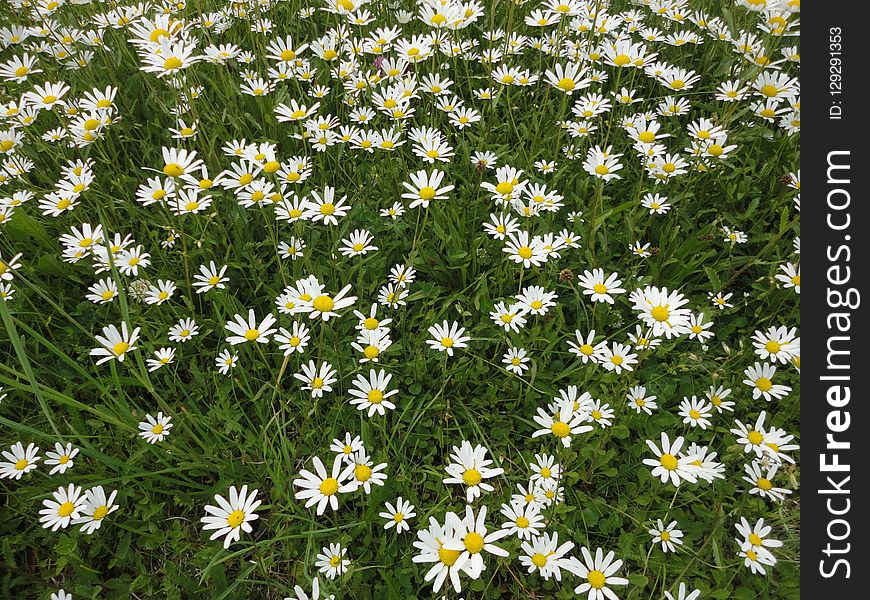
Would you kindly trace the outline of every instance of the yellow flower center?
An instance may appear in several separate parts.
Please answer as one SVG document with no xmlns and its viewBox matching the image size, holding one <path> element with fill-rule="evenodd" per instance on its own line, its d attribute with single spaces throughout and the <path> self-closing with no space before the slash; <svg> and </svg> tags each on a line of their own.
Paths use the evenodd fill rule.
<svg viewBox="0 0 870 600">
<path fill-rule="evenodd" d="M 329 496 L 333 495 L 338 491 L 339 485 L 337 479 L 331 477 L 323 480 L 319 487 L 319 491 L 325 496 Z"/>
<path fill-rule="evenodd" d="M 763 392 L 769 391 L 773 386 L 772 382 L 769 378 L 763 377 L 759 377 L 755 383 L 756 387 Z"/>
<path fill-rule="evenodd" d="M 242 511 L 237 509 L 233 511 L 228 515 L 227 519 L 227 523 L 230 527 L 234 529 L 240 526 L 244 521 L 246 514 Z"/>
<path fill-rule="evenodd" d="M 762 490 L 769 491 L 773 486 L 771 481 L 766 478 L 762 477 L 757 480 L 757 487 Z"/>
<path fill-rule="evenodd" d="M 562 90 L 567 92 L 575 90 L 576 85 L 574 80 L 566 77 L 559 80 L 557 87 Z"/>
<path fill-rule="evenodd" d="M 570 427 L 565 423 L 561 421 L 555 421 L 551 427 L 551 431 L 556 437 L 563 438 L 567 437 L 570 433 Z"/>
<path fill-rule="evenodd" d="M 595 166 L 595 172 L 600 175 L 605 175 L 609 173 L 609 169 L 606 165 L 602 164 Z"/>
<path fill-rule="evenodd" d="M 355 466 L 354 473 L 355 477 L 358 481 L 362 482 L 366 482 L 371 478 L 372 474 L 372 469 L 366 465 L 360 464 Z"/>
<path fill-rule="evenodd" d="M 670 454 L 663 454 L 660 458 L 660 462 L 663 467 L 668 470 L 672 471 L 676 469 L 678 465 L 678 459 L 674 455 Z"/>
<path fill-rule="evenodd" d="M 182 61 L 178 58 L 173 56 L 165 60 L 163 67 L 166 71 L 177 69 L 182 66 Z"/>
<path fill-rule="evenodd" d="M 92 515 L 92 519 L 98 521 L 103 519 L 107 515 L 109 511 L 109 507 L 105 505 L 101 505 L 94 510 Z"/>
<path fill-rule="evenodd" d="M 470 486 L 478 485 L 481 481 L 482 477 L 479 471 L 474 468 L 466 470 L 463 474 L 463 479 L 464 483 Z"/>
<path fill-rule="evenodd" d="M 462 552 L 458 550 L 452 550 L 441 547 L 439 550 L 439 558 L 440 562 L 449 567 L 452 567 L 458 559 Z"/>
<path fill-rule="evenodd" d="M 524 529 L 528 527 L 530 523 L 528 519 L 523 516 L 519 516 L 521 517 L 517 517 L 515 522 L 516 526 L 522 529 Z"/>
<path fill-rule="evenodd" d="M 761 537 L 755 533 L 751 533 L 748 537 L 748 539 L 753 546 L 761 546 L 763 541 Z"/>
<path fill-rule="evenodd" d="M 463 541 L 466 549 L 472 554 L 476 554 L 482 551 L 485 545 L 484 538 L 479 534 L 474 531 L 467 533 Z"/>
<path fill-rule="evenodd" d="M 598 570 L 591 570 L 587 576 L 587 581 L 592 587 L 596 589 L 600 589 L 604 587 L 606 582 L 606 576 L 602 571 Z"/>
<path fill-rule="evenodd" d="M 248 329 L 245 333 L 243 337 L 249 341 L 253 341 L 258 338 L 260 334 L 259 330 L 255 329 Z"/>
<path fill-rule="evenodd" d="M 533 252 L 531 248 L 527 246 L 523 246 L 518 248 L 517 252 L 520 257 L 524 259 L 529 259 L 533 256 Z"/>
<path fill-rule="evenodd" d="M 72 502 L 68 501 L 59 506 L 57 512 L 58 516 L 63 517 L 67 517 L 71 515 L 76 507 Z"/>
<path fill-rule="evenodd" d="M 323 294 L 314 299 L 313 304 L 314 309 L 320 312 L 329 312 L 333 310 L 334 306 L 334 302 L 332 298 L 328 295 Z"/>
<path fill-rule="evenodd" d="M 368 401 L 373 404 L 380 404 L 384 398 L 384 394 L 381 390 L 373 389 L 368 392 L 367 397 Z"/>
<path fill-rule="evenodd" d="M 181 176 L 184 172 L 184 168 L 177 163 L 171 163 L 166 165 L 163 169 L 163 173 L 168 176 L 173 177 L 177 177 Z"/>
<path fill-rule="evenodd" d="M 27 467 L 29 463 L 26 459 L 23 458 L 16 461 L 15 465 L 15 469 L 19 471 L 23 470 Z"/>
<path fill-rule="evenodd" d="M 670 532 L 666 531 L 662 531 L 660 535 L 661 540 L 664 542 L 668 541 L 672 538 Z"/>
<path fill-rule="evenodd" d="M 112 352 L 116 355 L 120 355 L 124 353 L 128 350 L 129 346 L 127 342 L 122 341 L 115 344 L 112 348 Z"/>
<path fill-rule="evenodd" d="M 638 139 L 642 142 L 646 143 L 650 143 L 654 142 L 656 138 L 655 134 L 651 131 L 645 131 L 639 134 Z"/>
<path fill-rule="evenodd" d="M 655 306 L 651 311 L 651 315 L 655 320 L 659 322 L 663 322 L 667 321 L 670 315 L 667 307 L 663 306 Z"/>
</svg>

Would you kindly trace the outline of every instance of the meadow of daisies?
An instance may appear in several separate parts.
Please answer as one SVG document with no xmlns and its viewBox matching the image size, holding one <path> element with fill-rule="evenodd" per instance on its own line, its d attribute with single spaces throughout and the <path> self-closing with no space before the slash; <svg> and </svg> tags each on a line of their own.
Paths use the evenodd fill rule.
<svg viewBox="0 0 870 600">
<path fill-rule="evenodd" d="M 205 0 L 173 3 L 114 0 L 1 0 L 0 5 L 0 485 L 0 598 L 527 599 L 651 600 L 798 599 L 799 517 L 800 0 Z"/>
</svg>

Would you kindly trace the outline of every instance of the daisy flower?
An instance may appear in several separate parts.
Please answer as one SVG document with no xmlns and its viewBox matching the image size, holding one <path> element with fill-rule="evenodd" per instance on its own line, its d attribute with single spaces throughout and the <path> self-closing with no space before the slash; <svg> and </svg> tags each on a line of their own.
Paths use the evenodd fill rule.
<svg viewBox="0 0 870 600">
<path fill-rule="evenodd" d="M 452 357 L 454 353 L 454 349 L 464 348 L 468 346 L 468 341 L 472 338 L 464 335 L 466 330 L 455 321 L 450 324 L 446 319 L 440 324 L 436 324 L 428 328 L 428 332 L 432 339 L 426 340 L 431 349 L 446 352 L 448 356 Z"/>
<path fill-rule="evenodd" d="M 203 508 L 208 515 L 200 519 L 205 531 L 214 530 L 209 539 L 214 540 L 224 536 L 224 548 L 228 549 L 233 542 L 239 540 L 242 532 L 251 533 L 252 529 L 251 523 L 260 517 L 255 511 L 263 501 L 255 499 L 259 490 L 255 489 L 248 494 L 248 485 L 243 485 L 239 491 L 234 485 L 229 488 L 229 499 L 225 498 L 218 493 L 214 498 L 217 506 L 207 505 Z"/>
<path fill-rule="evenodd" d="M 573 542 L 566 542 L 560 545 L 557 531 L 551 534 L 544 533 L 528 542 L 524 542 L 520 545 L 523 552 L 519 557 L 520 564 L 528 569 L 528 573 L 538 572 L 541 577 L 546 580 L 554 576 L 557 581 L 561 581 L 561 574 L 562 568 L 571 571 L 574 566 L 574 558 L 567 555 L 575 546 Z"/>
<path fill-rule="evenodd" d="M 249 309 L 247 321 L 241 314 L 236 314 L 231 321 L 226 322 L 225 328 L 235 335 L 229 336 L 226 341 L 231 345 L 235 345 L 248 342 L 268 343 L 270 335 L 277 330 L 271 326 L 276 323 L 276 319 L 271 313 L 266 315 L 258 326 L 254 311 L 255 310 Z"/>
<path fill-rule="evenodd" d="M 693 483 L 697 482 L 698 467 L 692 463 L 698 459 L 696 455 L 680 456 L 680 451 L 685 441 L 682 436 L 677 437 L 672 444 L 666 432 L 661 432 L 661 449 L 651 440 L 646 441 L 651 451 L 656 455 L 657 459 L 644 459 L 643 463 L 652 467 L 652 476 L 660 478 L 662 483 L 670 482 L 675 486 L 679 486 L 684 480 Z"/>
<path fill-rule="evenodd" d="M 138 423 L 139 435 L 149 443 L 155 444 L 164 440 L 169 434 L 173 426 L 170 416 L 165 416 L 159 411 L 156 418 L 149 414 L 144 415 L 146 420 Z"/>
<path fill-rule="evenodd" d="M 347 571 L 351 561 L 346 558 L 347 549 L 337 543 L 333 543 L 326 547 L 323 547 L 320 553 L 316 556 L 315 565 L 318 569 L 320 573 L 326 575 L 327 578 L 334 579 Z"/>
<path fill-rule="evenodd" d="M 368 416 L 372 417 L 376 413 L 383 417 L 386 413 L 386 409 L 393 410 L 397 407 L 389 398 L 399 393 L 397 389 L 388 390 L 392 375 L 382 369 L 378 371 L 371 369 L 367 378 L 360 374 L 356 375 L 349 393 L 353 398 L 350 403 L 363 411 L 368 411 Z"/>
<path fill-rule="evenodd" d="M 385 519 L 384 529 L 388 530 L 394 527 L 397 533 L 401 533 L 409 530 L 409 526 L 408 521 L 416 516 L 415 506 L 400 496 L 396 499 L 395 504 L 389 502 L 385 502 L 386 511 L 379 513 L 379 516 Z"/>
<path fill-rule="evenodd" d="M 298 500 L 305 500 L 305 509 L 315 505 L 318 517 L 323 514 L 328 504 L 334 511 L 338 509 L 338 503 L 337 494 L 345 493 L 356 490 L 356 485 L 347 481 L 348 474 L 343 466 L 344 459 L 342 455 L 336 455 L 333 461 L 331 472 L 327 471 L 321 460 L 315 456 L 312 460 L 315 471 L 313 472 L 303 469 L 300 473 L 300 478 L 293 480 L 293 485 L 302 488 L 294 494 Z"/>
<path fill-rule="evenodd" d="M 73 521 L 73 524 L 81 524 L 80 530 L 89 535 L 101 527 L 103 520 L 107 516 L 119 508 L 114 502 L 118 492 L 115 490 L 107 497 L 105 492 L 102 486 L 96 486 L 85 492 L 84 505 L 80 511 L 81 516 Z"/>
<path fill-rule="evenodd" d="M 62 474 L 73 467 L 73 460 L 80 450 L 73 447 L 72 443 L 68 443 L 64 445 L 59 442 L 55 443 L 55 451 L 46 451 L 46 459 L 44 464 L 52 466 L 49 475 L 57 473 Z"/>
<path fill-rule="evenodd" d="M 451 458 L 452 462 L 447 465 L 445 469 L 449 477 L 445 478 L 443 482 L 449 484 L 458 484 L 466 486 L 466 499 L 469 504 L 481 495 L 481 491 L 492 492 L 495 488 L 484 481 L 504 473 L 503 468 L 489 468 L 494 461 L 487 458 L 487 449 L 481 445 L 473 446 L 466 440 L 458 447 L 452 446 Z"/>
<path fill-rule="evenodd" d="M 574 589 L 574 593 L 579 595 L 587 594 L 588 600 L 615 600 L 616 595 L 609 586 L 623 586 L 628 584 L 628 579 L 614 576 L 622 565 L 623 560 L 614 560 L 615 554 L 612 550 L 605 555 L 600 547 L 596 549 L 594 558 L 588 548 L 582 547 L 581 552 L 583 560 L 575 559 L 572 564 L 570 570 L 576 575 L 586 581 Z"/>
<path fill-rule="evenodd" d="M 676 552 L 678 546 L 683 545 L 682 536 L 683 538 L 683 532 L 677 528 L 678 522 L 675 520 L 665 526 L 661 519 L 657 519 L 656 527 L 648 530 L 648 532 L 653 538 L 651 543 L 660 545 L 663 552 Z"/>
<path fill-rule="evenodd" d="M 11 446 L 10 451 L 3 451 L 2 455 L 7 461 L 0 463 L 0 479 L 14 479 L 19 480 L 25 474 L 37 468 L 37 462 L 42 458 L 38 456 L 39 448 L 35 444 L 31 443 L 25 448 L 21 442 L 17 442 Z"/>
<path fill-rule="evenodd" d="M 43 500 L 44 509 L 39 511 L 40 517 L 39 521 L 44 528 L 49 528 L 53 531 L 63 528 L 67 528 L 74 520 L 79 518 L 87 500 L 82 495 L 82 488 L 71 483 L 65 489 L 62 485 L 53 494 L 53 499 Z"/>
</svg>

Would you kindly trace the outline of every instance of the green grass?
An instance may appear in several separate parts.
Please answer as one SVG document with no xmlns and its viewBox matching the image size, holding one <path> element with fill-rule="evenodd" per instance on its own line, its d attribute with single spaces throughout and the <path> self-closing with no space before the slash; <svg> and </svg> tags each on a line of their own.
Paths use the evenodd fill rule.
<svg viewBox="0 0 870 600">
<path fill-rule="evenodd" d="M 768 410 L 768 422 L 797 434 L 799 419 L 799 374 L 789 366 L 778 366 L 776 381 L 794 388 L 782 401 L 753 400 L 742 371 L 756 361 L 751 335 L 770 326 L 799 326 L 799 296 L 774 279 L 781 263 L 796 262 L 791 241 L 799 232 L 799 215 L 783 176 L 799 169 L 799 139 L 752 115 L 747 102 L 728 104 L 713 99 L 713 91 L 726 78 L 752 82 L 760 71 L 717 39 L 683 47 L 649 44 L 662 60 L 698 72 L 702 79 L 684 95 L 692 104 L 690 115 L 660 119 L 668 151 L 680 154 L 689 141 L 685 125 L 702 116 L 725 127 L 734 153 L 707 172 L 690 171 L 661 187 L 647 177 L 620 123 L 621 116 L 654 108 L 666 95 L 663 87 L 632 68 L 618 84 L 637 89 L 644 102 L 596 117 L 598 132 L 574 143 L 556 122 L 570 117 L 571 100 L 544 82 L 503 90 L 492 103 L 474 99 L 473 89 L 497 86 L 482 63 L 442 57 L 417 65 L 417 75 L 445 71 L 462 100 L 483 115 L 480 123 L 458 132 L 426 93 L 417 101 L 412 125 L 438 127 L 456 150 L 453 162 L 436 164 L 455 187 L 448 199 L 390 221 L 377 213 L 399 199 L 410 172 L 433 170 L 412 153 L 410 140 L 395 152 L 368 154 L 338 144 L 321 153 L 292 136 L 300 127 L 275 121 L 273 105 L 293 99 L 311 104 L 304 85 L 291 80 L 263 99 L 239 94 L 241 65 L 198 64 L 184 71 L 188 85 L 204 87 L 190 110 L 201 131 L 193 142 L 173 141 L 168 130 L 180 92 L 145 72 L 125 30 L 108 29 L 88 68 L 72 71 L 41 54 L 39 75 L 0 87 L 0 100 L 16 100 L 36 83 L 66 81 L 73 96 L 116 85 L 119 121 L 105 129 L 105 137 L 82 149 L 46 143 L 40 135 L 67 121 L 61 112 L 41 114 L 18 149 L 36 168 L 0 190 L 0 197 L 25 189 L 37 195 L 0 226 L 0 257 L 24 253 L 12 282 L 15 295 L 0 304 L 0 382 L 8 396 L 0 405 L 0 446 L 34 442 L 45 452 L 62 440 L 81 449 L 72 471 L 51 477 L 45 464 L 18 480 L 0 480 L 0 597 L 45 598 L 61 586 L 78 598 L 284 598 L 317 575 L 314 558 L 327 543 L 342 542 L 354 563 L 336 582 L 319 577 L 324 589 L 345 600 L 435 598 L 423 577 L 429 566 L 412 564 L 414 533 L 450 510 L 464 512 L 463 490 L 442 483 L 451 448 L 466 439 L 484 445 L 504 473 L 473 507 L 487 506 L 491 531 L 504 521 L 497 510 L 527 478 L 534 453 L 554 453 L 564 471 L 565 502 L 545 511 L 548 529 L 581 547 L 614 549 L 630 584 L 615 590 L 623 600 L 660 600 L 683 580 L 705 598 L 787 600 L 798 599 L 799 469 L 785 463 L 774 483 L 796 491 L 779 504 L 750 496 L 741 475 L 748 458 L 729 429 Z M 350 283 L 358 311 L 367 312 L 393 266 L 403 262 L 418 270 L 405 307 L 378 312 L 391 318 L 391 345 L 378 365 L 393 374 L 396 410 L 371 419 L 347 403 L 354 375 L 369 372 L 350 345 L 355 336 L 352 308 L 326 323 L 310 321 L 312 338 L 306 354 L 284 357 L 276 344 L 236 346 L 240 364 L 228 378 L 216 372 L 214 358 L 226 345 L 225 322 L 252 307 L 261 319 L 285 286 L 312 273 L 333 293 Z M 353 206 L 337 226 L 276 221 L 269 207 L 243 209 L 228 191 L 216 190 L 209 211 L 177 217 L 163 206 L 135 203 L 136 187 L 162 167 L 161 146 L 195 148 L 213 176 L 231 164 L 220 147 L 240 138 L 276 143 L 278 156 L 310 155 L 314 172 L 299 194 L 334 186 Z M 708 348 L 682 337 L 642 355 L 634 371 L 618 375 L 579 361 L 567 348 L 577 329 L 624 343 L 638 322 L 625 293 L 611 308 L 584 297 L 576 276 L 595 267 L 619 274 L 627 291 L 650 285 L 679 290 L 715 323 Z M 582 245 L 539 267 L 520 269 L 480 227 L 498 208 L 479 184 L 495 177 L 474 167 L 469 156 L 486 149 L 564 196 L 564 209 L 521 224 L 536 235 L 568 228 L 579 235 Z M 387 485 L 341 497 L 339 511 L 318 516 L 294 497 L 293 481 L 316 455 L 331 464 L 330 441 L 348 432 L 361 436 L 376 463 L 387 462 Z M 88 260 L 64 264 L 58 237 L 85 222 L 133 237 L 152 256 L 143 278 L 172 280 L 179 288 L 168 303 L 152 307 L 130 298 L 130 278 L 115 269 L 95 276 Z M 481 579 L 462 578 L 464 598 L 570 598 L 581 580 L 566 572 L 562 583 L 527 574 L 518 562 L 519 540 L 503 538 L 510 559 L 488 556 Z M 709 485 L 663 486 L 642 462 L 662 430 L 711 447 L 726 467 L 726 478 Z M 535 412 L 570 384 L 615 408 L 614 426 L 582 434 L 565 450 L 549 437 L 533 439 Z M 43 500 L 68 483 L 117 491 L 120 508 L 90 537 L 73 527 L 53 533 L 37 523 Z M 258 487 L 261 518 L 228 551 L 201 530 L 203 507 L 230 487 Z M 493 306 L 531 284 L 558 292 L 558 305 L 517 333 L 505 333 L 488 318 Z M 764 517 L 784 544 L 767 576 L 752 575 L 739 558 L 734 522 Z M 56 218 L 42 215 L 37 201 L 53 188 L 66 161 L 92 158 L 96 179 L 75 209 Z M 734 389 L 735 413 L 715 414 L 707 431 L 687 427 L 676 413 L 683 396 L 702 395 L 713 383 Z M 299 21 L 300 1 L 290 0 L 268 10 L 276 35 L 310 41 L 340 21 L 324 11 Z M 89 352 L 103 326 L 124 322 L 143 328 L 139 348 L 123 361 L 96 365 Z M 567 143 L 582 151 L 599 143 L 623 154 L 622 179 L 602 185 L 560 151 Z M 486 45 L 481 32 L 494 28 L 534 35 L 521 19 L 538 5 L 493 1 L 479 22 L 456 35 Z M 266 74 L 265 37 L 241 20 L 223 34 L 196 32 L 202 43 L 236 43 L 260 56 L 251 68 Z M 473 341 L 451 359 L 427 349 L 428 327 L 445 319 L 465 325 Z M 314 401 L 293 376 L 308 359 L 330 362 L 340 375 L 332 393 Z M 648 529 L 658 519 L 679 521 L 687 543 L 675 556 L 652 547 Z M 379 512 L 399 495 L 418 507 L 409 533 L 384 531 Z M 753 29 L 758 15 L 724 2 L 692 1 L 740 32 Z M 311 58 L 321 84 L 334 87 L 317 112 L 347 122 L 350 109 L 320 59 Z M 197 295 L 189 284 L 199 265 L 228 264 L 228 288 Z M 138 422 L 159 411 L 172 416 L 174 427 L 165 441 L 151 446 L 136 436 Z M 359 227 L 371 231 L 380 250 L 354 259 L 339 255 L 340 240 Z M 634 414 L 625 397 L 634 385 L 644 385 L 661 406 L 652 416 Z M 102 306 L 84 299 L 88 286 L 104 276 L 117 281 L 120 297 Z M 500 357 L 511 346 L 524 347 L 533 361 L 522 378 L 505 372 Z M 168 327 L 186 316 L 195 318 L 201 333 L 184 345 L 167 342 Z M 542 74 L 556 59 L 528 49 L 507 62 Z M 55 16 L 64 25 L 112 7 L 113 3 L 62 7 Z M 648 215 L 639 200 L 650 190 L 667 196 L 675 207 L 666 215 Z M 174 363 L 149 374 L 144 361 L 164 345 L 178 348 Z M 280 260 L 276 247 L 292 235 L 306 240 L 304 259 Z M 367 7 L 378 20 L 360 31 L 396 22 L 394 11 L 375 1 Z M 653 17 L 643 8 L 648 25 L 669 31 L 699 29 Z M 748 243 L 734 246 L 722 241 L 722 226 L 746 231 Z M 733 291 L 733 309 L 715 310 L 706 295 Z M 222 3 L 192 1 L 178 14 L 191 18 Z M 26 15 L 3 4 L 0 22 L 29 23 Z M 636 240 L 653 245 L 653 255 L 643 260 L 627 250 Z M 770 55 L 791 41 L 759 35 Z M 616 68 L 600 66 L 612 79 L 585 92 L 614 90 Z M 559 163 L 551 176 L 535 172 L 536 159 Z M 403 27 L 405 38 L 428 30 L 415 20 Z M 22 52 L 13 45 L 0 52 L 0 63 Z M 172 229 L 179 235 L 173 248 L 160 247 Z M 631 9 L 627 2 L 613 1 L 611 12 Z M 290 327 L 293 317 L 279 314 L 279 326 Z M 798 76 L 797 64 L 784 64 L 783 71 Z"/>
</svg>

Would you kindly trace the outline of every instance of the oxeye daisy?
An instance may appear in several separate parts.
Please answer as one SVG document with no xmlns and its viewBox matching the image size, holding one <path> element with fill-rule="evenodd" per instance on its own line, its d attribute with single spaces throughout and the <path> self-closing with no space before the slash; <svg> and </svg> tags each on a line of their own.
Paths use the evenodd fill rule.
<svg viewBox="0 0 870 600">
<path fill-rule="evenodd" d="M 371 369 L 367 378 L 360 374 L 356 376 L 349 392 L 354 398 L 350 403 L 362 411 L 368 411 L 368 416 L 372 417 L 376 413 L 383 417 L 386 413 L 386 409 L 393 410 L 397 407 L 389 398 L 399 393 L 397 389 L 388 390 L 392 375 L 383 370 L 378 371 Z"/>
<path fill-rule="evenodd" d="M 327 578 L 334 579 L 346 572 L 352 561 L 346 558 L 347 552 L 346 548 L 337 543 L 332 543 L 327 546 L 322 548 L 320 553 L 315 557 L 315 566 L 318 567 L 320 573 L 326 575 Z"/>
<path fill-rule="evenodd" d="M 345 471 L 345 477 L 348 481 L 347 486 L 353 491 L 362 488 L 366 494 L 371 494 L 373 485 L 379 486 L 383 487 L 388 477 L 383 471 L 387 467 L 387 463 L 375 464 L 368 455 L 365 449 L 360 449 L 348 458 L 348 464 Z"/>
<path fill-rule="evenodd" d="M 783 500 L 785 496 L 791 494 L 791 490 L 774 486 L 773 481 L 780 465 L 774 462 L 766 466 L 762 465 L 760 461 L 754 461 L 743 466 L 746 474 L 742 479 L 751 485 L 749 493 L 768 500 Z"/>
<path fill-rule="evenodd" d="M 557 531 L 551 534 L 545 533 L 521 544 L 522 552 L 519 558 L 520 564 L 528 569 L 528 573 L 537 572 L 545 581 L 554 576 L 557 581 L 561 581 L 561 569 L 572 571 L 574 558 L 567 554 L 575 547 L 573 542 L 566 542 L 560 545 Z"/>
<path fill-rule="evenodd" d="M 344 440 L 337 438 L 333 440 L 329 449 L 344 457 L 347 462 L 351 462 L 355 453 L 365 448 L 359 435 L 352 438 L 350 433 L 346 431 Z"/>
<path fill-rule="evenodd" d="M 753 388 L 753 400 L 762 397 L 769 402 L 773 399 L 779 400 L 787 395 L 791 392 L 791 387 L 779 384 L 774 384 L 772 380 L 776 372 L 776 367 L 766 362 L 762 363 L 756 362 L 753 366 L 747 367 L 744 372 L 745 378 L 743 383 Z"/>
<path fill-rule="evenodd" d="M 164 440 L 169 434 L 173 426 L 170 416 L 165 416 L 159 411 L 156 418 L 149 414 L 145 414 L 145 421 L 138 423 L 139 435 L 149 443 L 155 444 Z"/>
<path fill-rule="evenodd" d="M 110 514 L 119 509 L 119 506 L 114 502 L 118 492 L 115 490 L 107 497 L 103 487 L 99 485 L 85 491 L 84 504 L 80 512 L 81 516 L 74 520 L 72 524 L 77 524 L 81 525 L 80 530 L 89 535 L 101 527 L 104 519 Z"/>
<path fill-rule="evenodd" d="M 666 527 L 661 519 L 657 519 L 655 527 L 648 530 L 649 535 L 651 535 L 653 545 L 659 544 L 664 553 L 672 552 L 676 552 L 678 546 L 683 545 L 683 532 L 677 528 L 678 524 L 676 520 L 671 521 Z"/>
<path fill-rule="evenodd" d="M 412 200 L 409 206 L 412 209 L 420 206 L 424 208 L 428 207 L 431 201 L 436 200 L 447 200 L 447 193 L 454 189 L 453 185 L 442 185 L 445 173 L 439 170 L 433 170 L 431 173 L 421 170 L 410 175 L 411 182 L 403 182 L 403 187 L 409 191 L 402 194 L 401 197 Z"/>
<path fill-rule="evenodd" d="M 395 504 L 389 502 L 385 502 L 386 511 L 379 513 L 379 516 L 385 519 L 384 529 L 388 530 L 394 527 L 398 534 L 410 529 L 408 521 L 416 516 L 415 506 L 400 496 L 396 499 Z"/>
<path fill-rule="evenodd" d="M 655 410 L 659 407 L 655 401 L 657 397 L 653 395 L 648 395 L 645 387 L 641 386 L 634 386 L 629 391 L 627 398 L 630 406 L 639 414 L 643 412 L 650 416 L 653 410 Z"/>
<path fill-rule="evenodd" d="M 215 359 L 215 363 L 219 372 L 223 375 L 228 375 L 230 370 L 238 366 L 238 354 L 227 349 L 223 349 Z"/>
<path fill-rule="evenodd" d="M 611 550 L 605 555 L 601 548 L 596 549 L 594 557 L 588 548 L 582 547 L 581 552 L 583 560 L 575 559 L 569 569 L 576 575 L 586 581 L 574 589 L 574 593 L 579 595 L 586 594 L 589 600 L 613 600 L 616 596 L 609 586 L 623 586 L 628 584 L 628 580 L 624 578 L 615 576 L 615 574 L 622 565 L 623 561 L 615 558 L 615 553 Z"/>
<path fill-rule="evenodd" d="M 661 449 L 651 440 L 646 441 L 651 451 L 656 455 L 657 459 L 643 459 L 644 464 L 653 467 L 652 476 L 660 478 L 662 483 L 670 482 L 675 486 L 679 486 L 684 480 L 693 483 L 697 481 L 699 467 L 692 463 L 698 459 L 696 455 L 679 456 L 685 440 L 682 436 L 678 436 L 672 443 L 667 433 L 661 432 Z"/>
<path fill-rule="evenodd" d="M 127 353 L 137 348 L 135 344 L 139 337 L 140 328 L 137 327 L 129 332 L 127 322 L 122 322 L 120 330 L 113 324 L 102 328 L 102 335 L 94 336 L 101 347 L 90 350 L 90 355 L 100 357 L 96 364 L 101 364 L 111 360 L 116 360 L 122 363 Z"/>
<path fill-rule="evenodd" d="M 311 392 L 311 397 L 315 399 L 323 396 L 324 392 L 331 392 L 333 383 L 337 382 L 337 371 L 327 362 L 322 362 L 318 365 L 314 360 L 310 360 L 307 364 L 301 364 L 302 373 L 296 373 L 293 377 L 305 384 L 302 389 Z"/>
<path fill-rule="evenodd" d="M 86 503 L 86 499 L 82 494 L 82 488 L 70 483 L 65 489 L 62 485 L 52 494 L 54 499 L 47 499 L 43 501 L 44 509 L 39 511 L 40 517 L 39 521 L 44 528 L 49 528 L 53 531 L 63 528 L 67 528 L 72 522 L 80 517 Z"/>
<path fill-rule="evenodd" d="M 23 475 L 36 469 L 38 461 L 42 458 L 38 456 L 39 448 L 35 444 L 31 443 L 25 448 L 21 442 L 17 442 L 11 446 L 9 451 L 3 451 L 2 455 L 6 460 L 6 462 L 0 462 L 0 479 L 14 479 L 19 480 Z"/>
<path fill-rule="evenodd" d="M 447 355 L 452 357 L 454 353 L 454 349 L 459 349 L 467 347 L 470 337 L 464 335 L 466 330 L 456 322 L 450 323 L 445 319 L 441 324 L 436 324 L 428 328 L 428 332 L 433 339 L 426 340 L 431 349 L 447 353 Z"/>
<path fill-rule="evenodd" d="M 270 335 L 277 330 L 271 326 L 277 321 L 271 313 L 266 315 L 258 325 L 255 315 L 254 310 L 250 308 L 247 320 L 240 314 L 235 315 L 233 320 L 227 322 L 225 328 L 235 335 L 229 336 L 226 341 L 232 345 L 249 342 L 268 343 Z"/>
<path fill-rule="evenodd" d="M 592 431 L 593 427 L 584 424 L 588 418 L 588 411 L 575 409 L 573 401 L 563 400 L 559 404 L 555 414 L 540 407 L 537 410 L 537 414 L 533 418 L 540 428 L 532 434 L 532 438 L 547 435 L 552 435 L 560 441 L 565 448 L 569 447 L 571 443 L 571 436 Z"/>
<path fill-rule="evenodd" d="M 46 451 L 46 457 L 45 464 L 53 467 L 49 472 L 49 476 L 57 473 L 64 474 L 67 469 L 71 469 L 74 463 L 73 460 L 79 451 L 78 448 L 74 448 L 72 443 L 62 444 L 58 442 L 54 446 L 54 451 Z"/>
<path fill-rule="evenodd" d="M 620 287 L 622 283 L 617 274 L 613 273 L 605 277 L 603 268 L 596 268 L 591 271 L 585 271 L 582 275 L 578 276 L 580 284 L 583 289 L 583 294 L 590 296 L 592 301 L 597 302 L 605 302 L 609 304 L 614 304 L 613 294 L 623 294 L 626 290 Z"/>
<path fill-rule="evenodd" d="M 528 364 L 530 360 L 525 349 L 512 347 L 502 356 L 502 364 L 504 365 L 505 369 L 517 375 L 521 375 L 529 368 Z"/>
<path fill-rule="evenodd" d="M 217 506 L 207 505 L 203 508 L 208 515 L 200 519 L 205 531 L 214 530 L 209 539 L 214 540 L 224 536 L 224 548 L 228 549 L 233 542 L 239 540 L 242 531 L 249 534 L 252 530 L 251 522 L 259 518 L 255 511 L 263 501 L 255 499 L 259 490 L 255 489 L 248 493 L 248 485 L 243 485 L 239 491 L 234 485 L 229 488 L 229 499 L 225 498 L 218 493 L 214 498 Z"/>
<path fill-rule="evenodd" d="M 480 445 L 473 446 L 469 441 L 464 440 L 459 447 L 453 445 L 450 457 L 452 462 L 447 465 L 445 469 L 449 477 L 443 479 L 444 483 L 466 485 L 466 499 L 469 504 L 481 495 L 481 491 L 492 492 L 496 488 L 485 482 L 485 480 L 505 473 L 502 468 L 491 468 L 490 465 L 495 461 L 487 458 L 488 449 Z"/>
<path fill-rule="evenodd" d="M 673 596 L 670 591 L 665 591 L 665 600 L 700 600 L 701 591 L 697 589 L 689 592 L 685 582 L 681 582 L 677 590 L 677 595 Z"/>
<path fill-rule="evenodd" d="M 192 318 L 183 318 L 169 329 L 168 335 L 170 341 L 183 343 L 188 341 L 199 333 L 199 327 Z"/>
<path fill-rule="evenodd" d="M 315 456 L 312 460 L 314 467 L 314 472 L 303 469 L 300 473 L 300 477 L 293 481 L 293 485 L 302 489 L 295 493 L 295 497 L 300 500 L 305 500 L 305 509 L 317 504 L 316 511 L 318 516 L 322 515 L 328 504 L 335 512 L 338 508 L 338 502 L 337 495 L 356 490 L 356 485 L 347 481 L 348 474 L 344 466 L 344 455 L 336 455 L 333 461 L 331 472 L 327 471 L 321 460 Z"/>
<path fill-rule="evenodd" d="M 713 405 L 692 395 L 691 399 L 685 397 L 680 405 L 679 416 L 683 417 L 683 423 L 695 427 L 699 427 L 704 430 L 711 425 L 710 417 L 712 416 Z"/>
</svg>

